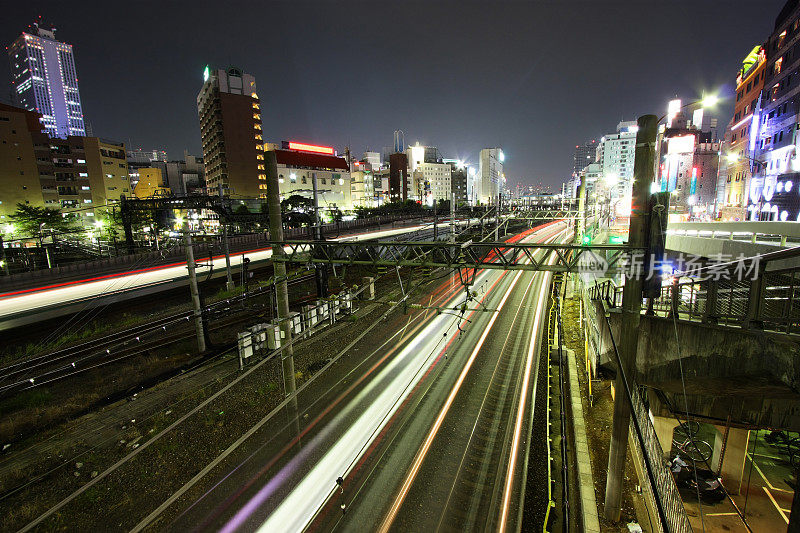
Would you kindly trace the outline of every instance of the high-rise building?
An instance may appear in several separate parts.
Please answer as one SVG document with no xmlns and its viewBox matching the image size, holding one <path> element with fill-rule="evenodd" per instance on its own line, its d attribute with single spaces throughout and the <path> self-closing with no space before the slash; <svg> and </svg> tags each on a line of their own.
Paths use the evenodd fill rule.
<svg viewBox="0 0 800 533">
<path fill-rule="evenodd" d="M 725 157 L 721 158 L 719 177 L 717 188 L 717 202 L 719 214 L 723 220 L 746 220 L 747 192 L 750 184 L 752 161 L 751 138 L 758 130 L 758 125 L 753 119 L 760 105 L 760 98 L 763 87 L 766 61 L 766 51 L 762 45 L 757 45 L 744 60 L 737 76 L 736 85 L 736 99 L 734 107 L 734 115 L 725 132 Z"/>
<path fill-rule="evenodd" d="M 66 212 L 75 212 L 83 223 L 94 222 L 95 209 L 113 205 L 123 196 L 131 197 L 131 188 L 124 144 L 92 137 L 70 136 L 64 139 L 49 137 L 40 121 L 40 114 L 0 103 L 0 196 L 0 219 L 14 212 L 18 203 L 56 208 Z"/>
<path fill-rule="evenodd" d="M 43 193 L 39 178 L 32 134 L 37 133 L 42 136 L 43 126 L 40 121 L 42 115 L 38 113 L 0 103 L 0 223 L 8 224 L 8 216 L 16 211 L 18 203 L 39 207 L 44 206 Z"/>
<path fill-rule="evenodd" d="M 207 66 L 204 72 L 204 84 L 197 97 L 207 188 L 213 192 L 221 186 L 226 193 L 240 197 L 266 197 L 266 179 L 260 105 L 254 77 L 235 68 L 211 70 Z"/>
<path fill-rule="evenodd" d="M 39 112 L 42 116 L 42 122 L 51 137 L 85 136 L 85 128 L 77 75 L 72 45 L 55 40 L 55 27 L 45 28 L 38 22 L 31 25 L 32 31 L 22 33 L 8 48 L 15 99 L 18 105 L 27 110 Z"/>
<path fill-rule="evenodd" d="M 502 149 L 498 147 L 482 149 L 480 153 L 478 177 L 480 184 L 480 192 L 478 196 L 478 201 L 483 204 L 496 204 L 498 201 L 498 196 L 505 185 L 505 177 L 503 171 L 503 165 L 505 157 Z"/>
<path fill-rule="evenodd" d="M 761 109 L 756 108 L 751 127 L 757 129 L 750 138 L 750 147 L 754 159 L 753 174 L 748 191 L 747 218 L 751 220 L 782 220 L 800 221 L 800 203 L 797 198 L 800 187 L 800 158 L 798 154 L 797 124 L 800 117 L 800 103 L 797 98 L 797 92 L 800 85 L 800 55 L 797 48 L 797 40 L 800 33 L 800 1 L 789 0 L 776 19 L 774 30 L 766 43 L 766 61 L 764 69 L 764 86 L 761 97 Z"/>
<path fill-rule="evenodd" d="M 408 201 L 408 166 L 408 158 L 407 154 L 403 152 L 389 154 L 389 194 L 390 202 Z"/>
<path fill-rule="evenodd" d="M 638 129 L 637 121 L 623 121 L 618 124 L 616 133 L 603 136 L 597 147 L 597 162 L 602 170 L 602 187 L 609 193 L 611 198 L 621 198 L 630 195 L 632 190 L 635 149 L 635 142 Z"/>
<path fill-rule="evenodd" d="M 576 145 L 574 154 L 573 175 L 578 176 L 583 169 L 588 165 L 595 162 L 597 159 L 597 151 L 598 143 L 594 139 L 581 145 Z"/>
<path fill-rule="evenodd" d="M 451 166 L 444 162 L 437 148 L 433 147 L 422 146 L 418 142 L 413 146 L 408 147 L 406 151 L 408 158 L 410 182 L 408 186 L 411 198 L 430 206 L 435 201 L 450 199 L 451 189 Z"/>
<path fill-rule="evenodd" d="M 714 135 L 715 122 L 705 121 L 695 113 L 691 121 L 682 110 L 680 100 L 673 100 L 667 108 L 677 112 L 668 112 L 671 117 L 666 125 L 662 125 L 659 131 L 656 159 L 659 163 L 656 174 L 656 181 L 659 190 L 672 193 L 670 201 L 670 210 L 686 219 L 709 219 L 715 214 L 716 186 L 721 145 Z"/>
<path fill-rule="evenodd" d="M 464 164 L 460 164 L 456 162 L 449 162 L 451 169 L 451 200 L 453 195 L 455 196 L 456 206 L 466 205 L 469 199 L 467 190 L 468 180 L 468 169 Z"/>
</svg>

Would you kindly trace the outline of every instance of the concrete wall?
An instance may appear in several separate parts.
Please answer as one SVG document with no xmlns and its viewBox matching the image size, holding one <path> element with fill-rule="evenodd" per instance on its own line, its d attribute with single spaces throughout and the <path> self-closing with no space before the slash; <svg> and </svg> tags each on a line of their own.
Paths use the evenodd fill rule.
<svg viewBox="0 0 800 533">
<path fill-rule="evenodd" d="M 637 383 L 648 386 L 652 412 L 656 415 L 669 416 L 670 406 L 680 412 L 687 410 L 695 416 L 717 424 L 725 422 L 730 415 L 733 425 L 741 427 L 764 427 L 800 430 L 800 339 L 785 335 L 681 321 L 657 317 L 643 316 L 641 320 L 637 365 Z M 590 356 L 594 365 L 617 369 L 610 334 L 618 341 L 622 315 L 616 310 L 605 311 L 602 302 L 586 301 L 586 321 L 589 334 Z M 607 327 L 603 312 L 608 313 L 611 330 Z"/>
</svg>

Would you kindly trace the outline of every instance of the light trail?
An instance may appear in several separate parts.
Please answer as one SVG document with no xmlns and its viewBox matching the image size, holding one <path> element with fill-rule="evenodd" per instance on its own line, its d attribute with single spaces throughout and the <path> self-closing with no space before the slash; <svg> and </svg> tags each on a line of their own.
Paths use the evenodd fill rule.
<svg viewBox="0 0 800 533">
<path fill-rule="evenodd" d="M 523 272 L 518 271 L 511 284 L 502 298 L 488 325 L 479 339 L 467 362 L 437 417 L 423 444 L 417 453 L 411 468 L 397 496 L 379 529 L 381 533 L 388 532 L 398 513 L 411 487 L 432 443 L 436 436 L 459 390 L 483 344 L 505 303 Z M 545 240 L 550 241 L 556 239 L 558 234 Z M 541 294 L 545 291 L 540 290 L 540 301 Z"/>
<path fill-rule="evenodd" d="M 334 480 L 348 471 L 405 400 L 439 354 L 436 348 L 443 339 L 443 330 L 449 339 L 458 334 L 455 317 L 443 314 L 436 317 L 350 402 L 339 411 L 334 420 L 312 439 L 304 452 L 295 457 L 275 476 L 223 527 L 222 532 L 232 532 L 246 525 L 254 514 L 309 458 L 310 451 L 320 449 L 338 426 L 345 425 L 349 428 L 328 450 L 261 525 L 258 531 L 302 531 L 337 488 Z M 466 296 L 457 293 L 459 304 Z M 488 277 L 490 272 L 484 272 L 482 277 Z M 358 413 L 357 419 L 351 419 Z"/>
<path fill-rule="evenodd" d="M 538 333 L 540 326 L 544 300 L 547 294 L 547 289 L 552 274 L 545 271 L 539 294 L 531 337 L 527 355 L 522 390 L 518 407 L 512 444 L 511 455 L 509 459 L 500 520 L 498 531 L 504 532 L 506 528 L 515 468 L 518 453 L 526 402 L 530 380 L 531 373 Z M 548 264 L 553 264 L 555 256 L 548 260 Z"/>
<path fill-rule="evenodd" d="M 523 272 L 518 271 L 487 326 L 476 345 L 437 418 L 431 430 L 415 458 L 414 462 L 398 495 L 379 529 L 381 533 L 387 532 L 391 526 L 410 488 L 441 425 L 466 376 L 505 303 Z"/>
<path fill-rule="evenodd" d="M 448 344 L 458 333 L 456 318 L 445 313 L 434 318 L 376 376 L 353 400 L 337 411 L 334 419 L 318 432 L 298 455 L 294 457 L 255 494 L 221 529 L 226 532 L 255 528 L 259 510 L 281 494 L 287 493 L 269 512 L 258 531 L 303 531 L 339 487 L 334 481 L 340 476 L 346 477 L 365 451 L 387 425 L 440 355 L 440 343 Z M 483 269 L 478 275 L 474 285 L 478 285 L 491 278 L 498 280 L 505 274 Z M 499 308 L 492 315 L 489 327 L 482 333 L 481 345 L 498 314 Z M 459 304 L 467 299 L 460 293 L 453 296 Z M 512 289 L 523 272 L 518 272 L 512 284 Z M 502 306 L 511 292 L 509 288 L 501 302 Z M 338 437 L 335 432 L 340 426 L 345 431 Z M 324 452 L 319 458 L 311 456 Z"/>
<path fill-rule="evenodd" d="M 180 262 L 115 274 L 78 280 L 31 289 L 0 294 L 0 321 L 9 320 L 23 313 L 27 314 L 48 308 L 100 297 L 120 292 L 132 291 L 159 284 L 187 278 L 186 262 Z M 360 240 L 387 237 L 420 230 L 429 227 L 425 225 L 373 232 L 330 240 L 335 241 Z M 254 262 L 266 260 L 272 257 L 272 249 L 257 249 L 230 256 L 232 267 L 240 266 L 243 254 Z M 225 268 L 224 256 L 214 257 L 213 264 L 214 270 L 218 272 Z M 198 273 L 208 272 L 207 264 L 198 269 Z"/>
</svg>

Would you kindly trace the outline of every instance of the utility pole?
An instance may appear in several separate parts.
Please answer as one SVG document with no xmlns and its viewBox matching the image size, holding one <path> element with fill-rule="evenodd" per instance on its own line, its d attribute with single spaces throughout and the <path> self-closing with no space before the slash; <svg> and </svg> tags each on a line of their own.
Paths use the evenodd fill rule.
<svg viewBox="0 0 800 533">
<path fill-rule="evenodd" d="M 328 276 L 327 265 L 316 263 L 314 264 L 315 274 L 315 280 L 318 298 L 328 298 Z M 321 228 L 321 220 L 319 215 L 318 184 L 315 171 L 312 175 L 312 187 L 314 214 L 314 241 L 322 241 Z"/>
<path fill-rule="evenodd" d="M 633 379 L 635 373 L 638 341 L 644 272 L 640 266 L 625 281 L 623 292 L 619 350 L 619 355 L 623 368 L 618 369 L 615 380 L 615 396 L 604 509 L 604 516 L 614 522 L 620 521 L 621 509 L 624 467 L 627 449 L 631 410 L 625 390 L 623 371 L 629 380 Z M 634 249 L 646 246 L 649 229 L 650 201 L 649 203 L 650 186 L 654 176 L 654 157 L 658 118 L 653 115 L 645 115 L 638 118 L 638 130 L 636 141 L 629 238 L 629 247 Z M 641 260 L 631 264 L 642 264 Z"/>
<path fill-rule="evenodd" d="M 232 277 L 228 234 L 227 221 L 220 215 L 220 222 L 223 228 L 223 234 L 224 250 L 226 265 L 226 273 L 227 279 L 226 286 L 226 290 L 229 291 L 233 290 L 234 284 Z M 219 194 L 220 198 L 224 198 L 223 186 L 221 182 L 219 185 Z"/>
<path fill-rule="evenodd" d="M 0 235 L 0 263 L 1 261 L 6 276 L 10 275 L 10 271 L 8 263 L 6 256 L 5 247 L 3 241 L 3 237 L 4 236 Z"/>
<path fill-rule="evenodd" d="M 580 184 L 578 190 L 578 211 L 575 223 L 575 236 L 574 241 L 578 243 L 582 243 L 583 235 L 585 231 L 585 209 L 586 207 L 585 202 L 586 180 L 585 175 L 580 178 Z"/>
<path fill-rule="evenodd" d="M 120 199 L 120 210 L 124 231 L 126 241 L 126 245 L 128 254 L 134 254 L 134 241 L 132 229 L 132 216 L 127 198 L 123 195 Z M 156 239 L 156 246 L 158 250 L 158 240 L 155 225 L 153 223 L 153 232 Z"/>
<path fill-rule="evenodd" d="M 450 242 L 454 245 L 456 242 L 455 216 L 455 203 L 456 197 L 455 193 L 451 193 L 450 210 Z"/>
<path fill-rule="evenodd" d="M 278 318 L 283 338 L 281 356 L 285 395 L 290 396 L 294 394 L 296 389 L 293 353 L 291 324 L 289 319 L 288 285 L 286 279 L 286 263 L 279 261 L 273 261 L 274 274 L 277 281 L 276 290 Z M 276 243 L 273 247 L 273 257 L 281 256 L 285 254 L 283 247 L 284 238 L 282 224 L 279 186 L 275 151 L 264 151 L 267 177 L 267 197 L 268 203 L 270 240 Z M 316 181 L 314 180 L 315 189 L 316 191 Z"/>
<path fill-rule="evenodd" d="M 495 209 L 496 216 L 495 225 L 494 238 L 494 242 L 498 242 L 499 238 L 500 213 L 501 194 L 498 193 L 497 202 Z"/>
<path fill-rule="evenodd" d="M 437 207 L 438 201 L 434 196 L 433 203 L 434 218 L 433 233 L 433 239 L 434 243 L 437 239 L 438 235 L 438 222 Z"/>
<path fill-rule="evenodd" d="M 190 231 L 189 230 L 189 223 L 187 219 L 184 223 L 183 229 L 185 244 L 191 296 L 193 307 L 198 349 L 199 353 L 204 353 L 206 349 L 202 318 L 202 310 L 197 282 L 195 267 L 195 262 Z"/>
</svg>

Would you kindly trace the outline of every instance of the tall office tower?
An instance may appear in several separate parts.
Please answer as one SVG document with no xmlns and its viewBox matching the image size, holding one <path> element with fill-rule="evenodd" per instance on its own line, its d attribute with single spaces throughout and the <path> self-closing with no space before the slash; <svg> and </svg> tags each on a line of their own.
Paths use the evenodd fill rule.
<svg viewBox="0 0 800 533">
<path fill-rule="evenodd" d="M 586 142 L 582 145 L 576 145 L 574 155 L 573 176 L 578 176 L 586 166 L 597 161 L 597 157 L 596 153 L 598 144 L 595 139 Z"/>
<path fill-rule="evenodd" d="M 17 104 L 24 109 L 41 113 L 43 124 L 49 136 L 64 138 L 68 136 L 85 136 L 84 120 L 72 45 L 55 40 L 55 27 L 47 29 L 38 22 L 32 25 L 33 32 L 23 32 L 8 49 L 12 78 Z"/>
<path fill-rule="evenodd" d="M 267 182 L 264 159 L 264 146 L 260 106 L 254 77 L 235 68 L 211 70 L 207 66 L 204 72 L 204 84 L 197 98 L 207 189 L 214 195 L 221 185 L 225 193 L 242 197 L 266 197 Z"/>
<path fill-rule="evenodd" d="M 617 124 L 616 133 L 604 135 L 597 147 L 597 162 L 600 166 L 602 181 L 599 187 L 611 198 L 619 198 L 631 195 L 632 191 L 635 149 L 635 142 L 638 129 L 637 121 L 623 121 Z M 593 168 L 587 171 L 587 177 L 594 172 Z M 588 168 L 596 163 L 587 164 Z"/>
<path fill-rule="evenodd" d="M 490 205 L 497 204 L 498 200 L 498 196 L 505 186 L 505 176 L 503 172 L 504 154 L 501 148 L 497 147 L 493 148 L 486 148 L 481 150 L 479 163 L 480 191 L 478 199 L 481 203 Z"/>
</svg>

